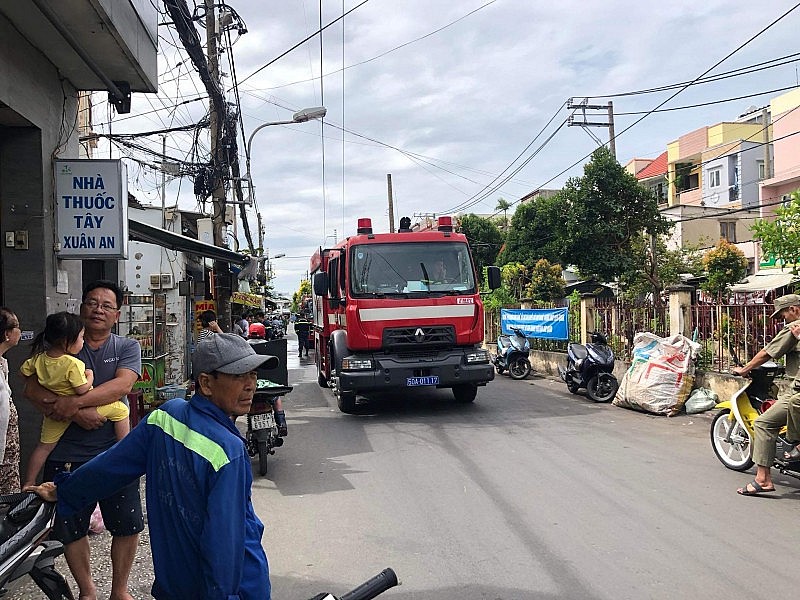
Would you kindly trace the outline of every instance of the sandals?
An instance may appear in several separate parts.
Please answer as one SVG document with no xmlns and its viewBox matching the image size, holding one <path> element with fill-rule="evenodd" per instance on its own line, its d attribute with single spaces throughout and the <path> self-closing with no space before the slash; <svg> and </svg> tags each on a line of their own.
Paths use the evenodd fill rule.
<svg viewBox="0 0 800 600">
<path fill-rule="evenodd" d="M 770 488 L 765 488 L 758 483 L 757 481 L 753 480 L 744 487 L 737 490 L 737 493 L 744 496 L 758 496 L 763 494 L 775 492 L 776 491 L 774 487 Z M 753 490 L 747 489 L 752 486 Z"/>
<path fill-rule="evenodd" d="M 791 451 L 784 452 L 784 459 L 788 461 L 793 461 L 800 460 L 800 445 L 797 445 L 790 450 Z"/>
</svg>

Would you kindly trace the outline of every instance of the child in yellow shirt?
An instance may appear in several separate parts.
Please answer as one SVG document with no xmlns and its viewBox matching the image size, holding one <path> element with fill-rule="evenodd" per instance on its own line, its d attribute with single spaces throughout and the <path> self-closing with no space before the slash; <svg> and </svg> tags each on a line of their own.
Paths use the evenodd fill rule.
<svg viewBox="0 0 800 600">
<path fill-rule="evenodd" d="M 30 358 L 24 362 L 20 370 L 25 377 L 36 376 L 40 384 L 59 396 L 82 395 L 91 390 L 94 377 L 92 371 L 86 368 L 85 363 L 74 356 L 80 352 L 84 344 L 84 327 L 79 315 L 66 312 L 61 312 L 48 315 L 44 330 L 33 340 Z M 23 487 L 35 484 L 37 476 L 50 453 L 71 423 L 44 417 L 40 440 L 30 458 Z M 115 433 L 118 440 L 123 438 L 130 431 L 129 409 L 121 400 L 112 403 L 96 407 L 99 414 L 114 422 Z"/>
</svg>

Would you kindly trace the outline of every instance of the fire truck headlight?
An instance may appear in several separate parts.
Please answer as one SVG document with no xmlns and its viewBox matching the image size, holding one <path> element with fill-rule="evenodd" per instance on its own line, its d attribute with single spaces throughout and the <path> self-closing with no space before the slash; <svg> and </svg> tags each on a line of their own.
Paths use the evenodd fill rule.
<svg viewBox="0 0 800 600">
<path fill-rule="evenodd" d="M 352 357 L 345 357 L 342 361 L 342 369 L 347 371 L 362 370 L 369 370 L 373 369 L 373 361 L 369 358 L 360 358 L 350 356 Z"/>
<path fill-rule="evenodd" d="M 483 350 L 477 350 L 466 354 L 466 360 L 467 364 L 474 364 L 489 363 L 489 355 L 487 351 Z"/>
</svg>

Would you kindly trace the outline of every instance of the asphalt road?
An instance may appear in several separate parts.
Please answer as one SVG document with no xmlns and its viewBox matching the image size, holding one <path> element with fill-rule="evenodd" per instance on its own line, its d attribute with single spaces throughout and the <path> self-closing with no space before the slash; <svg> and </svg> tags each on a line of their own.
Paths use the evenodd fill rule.
<svg viewBox="0 0 800 600">
<path fill-rule="evenodd" d="M 290 430 L 286 444 L 271 457 L 267 477 L 255 477 L 253 496 L 256 510 L 266 524 L 265 544 L 270 560 L 275 600 L 306 599 L 323 590 L 340 594 L 386 566 L 394 567 L 403 584 L 381 598 L 438 600 L 487 599 L 766 598 L 781 590 L 799 589 L 800 481 L 777 476 L 774 499 L 739 497 L 734 490 L 752 477 L 725 469 L 717 460 L 709 444 L 709 416 L 655 417 L 589 401 L 584 395 L 572 396 L 560 381 L 535 377 L 519 383 L 501 375 L 479 393 L 475 404 L 456 404 L 447 390 L 401 390 L 392 397 L 377 400 L 358 416 L 340 414 L 330 391 L 318 387 L 312 358 L 298 363 L 290 342 L 290 382 L 296 387 L 285 401 Z"/>
</svg>

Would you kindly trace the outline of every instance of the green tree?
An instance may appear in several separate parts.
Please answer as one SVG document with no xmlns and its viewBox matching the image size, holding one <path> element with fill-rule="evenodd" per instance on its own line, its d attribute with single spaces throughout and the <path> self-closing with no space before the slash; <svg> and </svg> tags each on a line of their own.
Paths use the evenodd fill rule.
<svg viewBox="0 0 800 600">
<path fill-rule="evenodd" d="M 312 291 L 310 279 L 302 280 L 298 289 L 292 296 L 291 311 L 295 313 L 299 312 L 301 303 L 304 297 L 311 296 Z"/>
<path fill-rule="evenodd" d="M 800 260 L 800 190 L 791 193 L 789 202 L 775 208 L 775 220 L 758 219 L 751 228 L 755 238 L 761 241 L 761 250 L 764 257 L 772 257 L 781 262 L 785 266 L 791 266 L 793 273 L 797 273 Z"/>
<path fill-rule="evenodd" d="M 703 264 L 707 272 L 707 281 L 701 284 L 701 289 L 712 294 L 721 294 L 731 285 L 745 277 L 747 270 L 747 260 L 742 251 L 724 239 L 720 239 L 716 247 L 708 251 L 703 257 Z"/>
<path fill-rule="evenodd" d="M 520 204 L 511 219 L 511 225 L 506 234 L 506 241 L 497 258 L 499 264 L 518 262 L 533 266 L 539 259 L 544 258 L 553 263 L 567 264 L 561 250 L 561 239 L 559 231 L 563 228 L 562 206 L 557 195 L 547 198 L 539 197 L 534 200 Z"/>
<path fill-rule="evenodd" d="M 554 265 L 545 259 L 539 259 L 530 271 L 530 283 L 527 289 L 529 297 L 535 300 L 546 302 L 556 301 L 564 297 L 566 283 L 562 275 L 562 270 L 561 265 L 557 264 Z"/>
<path fill-rule="evenodd" d="M 469 246 L 479 274 L 483 278 L 484 267 L 496 264 L 497 255 L 502 244 L 503 236 L 494 222 L 489 219 L 483 218 L 473 214 L 469 214 L 460 218 L 460 231 L 467 237 Z"/>
<path fill-rule="evenodd" d="M 563 219 L 552 224 L 560 237 L 564 256 L 585 275 L 593 275 L 602 281 L 613 281 L 626 272 L 635 268 L 637 260 L 635 249 L 644 235 L 667 234 L 672 226 L 659 211 L 657 199 L 651 191 L 641 186 L 634 176 L 624 170 L 607 148 L 601 147 L 593 153 L 591 161 L 585 165 L 583 177 L 568 180 L 563 190 L 555 196 L 564 208 L 558 215 Z"/>
<path fill-rule="evenodd" d="M 676 249 L 668 249 L 663 237 L 659 236 L 655 240 L 655 249 L 648 239 L 642 236 L 632 244 L 632 250 L 636 259 L 633 268 L 623 273 L 619 278 L 622 295 L 629 299 L 637 299 L 652 293 L 654 303 L 661 306 L 664 290 L 671 285 L 680 283 L 680 275 L 684 273 L 699 274 L 704 270 L 699 249 L 695 246 L 691 245 Z"/>
<path fill-rule="evenodd" d="M 503 223 L 506 230 L 508 226 L 507 211 L 513 205 L 501 197 L 498 200 L 496 205 L 495 210 L 503 211 L 504 217 Z"/>
<path fill-rule="evenodd" d="M 524 263 L 509 263 L 501 266 L 501 278 L 503 286 L 517 302 L 521 298 L 526 296 L 528 288 L 531 282 L 529 270 Z"/>
</svg>

